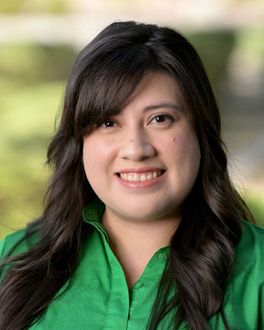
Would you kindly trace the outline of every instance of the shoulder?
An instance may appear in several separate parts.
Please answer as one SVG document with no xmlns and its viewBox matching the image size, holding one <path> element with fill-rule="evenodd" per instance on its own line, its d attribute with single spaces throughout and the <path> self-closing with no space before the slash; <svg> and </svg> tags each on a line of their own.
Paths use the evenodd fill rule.
<svg viewBox="0 0 264 330">
<path fill-rule="evenodd" d="M 259 253 L 263 256 L 264 250 L 264 228 L 262 228 L 254 224 L 250 223 L 246 221 L 242 221 L 242 235 L 241 240 L 238 246 L 239 249 L 248 247 L 251 251 L 253 250 Z"/>
<path fill-rule="evenodd" d="M 28 245 L 25 239 L 26 235 L 26 229 L 21 229 L 10 234 L 0 241 L 0 259 L 2 259 L 9 251 L 13 250 L 12 254 L 16 254 L 24 252 L 28 249 Z"/>
<path fill-rule="evenodd" d="M 264 270 L 263 266 L 264 262 L 264 229 L 243 220 L 242 225 L 242 234 L 241 239 L 235 250 L 236 256 L 234 267 L 228 280 L 225 296 L 224 304 L 223 304 L 226 317 L 227 317 L 231 329 L 264 329 L 260 324 L 263 319 L 263 309 L 262 309 L 264 293 Z"/>
<path fill-rule="evenodd" d="M 238 266 L 241 270 L 248 271 L 252 272 L 253 271 L 261 277 L 264 282 L 264 272 L 263 268 L 264 260 L 264 229 L 257 226 L 249 222 L 243 221 L 242 224 L 242 234 L 241 239 L 236 249 L 236 261 Z"/>
</svg>

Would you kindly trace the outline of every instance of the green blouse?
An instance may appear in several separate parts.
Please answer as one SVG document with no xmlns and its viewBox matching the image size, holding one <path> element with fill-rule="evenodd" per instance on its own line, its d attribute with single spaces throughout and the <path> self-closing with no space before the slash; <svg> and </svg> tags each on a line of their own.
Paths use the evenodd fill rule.
<svg viewBox="0 0 264 330">
<path fill-rule="evenodd" d="M 166 263 L 169 247 L 162 248 L 155 253 L 147 265 L 142 275 L 132 287 L 128 289 L 124 273 L 120 264 L 109 246 L 107 233 L 100 222 L 101 217 L 104 211 L 104 205 L 92 202 L 83 212 L 84 221 L 93 226 L 92 234 L 86 244 L 82 258 L 68 289 L 53 302 L 49 306 L 39 321 L 29 329 L 38 330 L 50 329 L 57 330 L 81 330 L 86 329 L 97 330 L 141 330 L 145 329 L 157 291 L 158 284 Z M 224 311 L 229 324 L 232 330 L 251 330 L 264 329 L 264 230 L 247 222 L 243 222 L 243 234 L 240 242 L 236 249 L 237 260 L 235 269 L 230 279 L 224 301 Z M 24 231 L 18 231 L 6 237 L 0 244 L 0 255 L 3 257 L 14 243 L 23 236 Z M 210 329 L 225 330 L 222 319 L 214 316 L 209 321 Z M 158 329 L 169 330 L 172 312 L 161 323 Z M 24 241 L 17 248 L 15 253 L 19 253 L 28 249 Z M 187 329 L 183 325 L 180 329 Z"/>
</svg>

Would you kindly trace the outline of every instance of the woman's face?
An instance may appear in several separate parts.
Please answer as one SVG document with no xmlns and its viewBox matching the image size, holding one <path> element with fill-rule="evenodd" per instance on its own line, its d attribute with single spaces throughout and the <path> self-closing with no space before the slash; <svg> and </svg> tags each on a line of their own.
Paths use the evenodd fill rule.
<svg viewBox="0 0 264 330">
<path fill-rule="evenodd" d="M 146 74 L 141 81 L 127 104 L 118 115 L 111 117 L 107 121 L 84 138 L 83 151 L 83 162 L 87 178 L 94 191 L 105 204 L 108 212 L 123 219 L 141 221 L 175 217 L 179 218 L 182 203 L 192 188 L 198 173 L 200 162 L 200 150 L 198 140 L 177 83 L 168 74 L 155 72 Z"/>
</svg>

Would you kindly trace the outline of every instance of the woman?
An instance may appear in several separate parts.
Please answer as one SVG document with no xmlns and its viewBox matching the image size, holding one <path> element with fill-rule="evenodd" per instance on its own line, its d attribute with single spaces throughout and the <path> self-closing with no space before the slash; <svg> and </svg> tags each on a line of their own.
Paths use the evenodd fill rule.
<svg viewBox="0 0 264 330">
<path fill-rule="evenodd" d="M 81 51 L 75 63 L 67 85 L 60 125 L 48 149 L 48 162 L 54 169 L 42 216 L 23 230 L 7 237 L 2 243 L 2 278 L 0 290 L 0 329 L 193 329 L 264 329 L 264 313 L 263 308 L 264 288 L 264 231 L 244 220 L 251 219 L 248 209 L 232 185 L 227 172 L 227 161 L 220 135 L 220 120 L 217 105 L 207 77 L 197 53 L 184 37 L 171 29 L 131 22 L 112 23 Z"/>
</svg>

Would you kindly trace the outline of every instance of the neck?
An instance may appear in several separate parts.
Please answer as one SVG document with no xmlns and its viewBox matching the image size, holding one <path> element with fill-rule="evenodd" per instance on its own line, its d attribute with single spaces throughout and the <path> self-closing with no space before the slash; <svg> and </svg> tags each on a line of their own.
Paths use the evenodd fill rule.
<svg viewBox="0 0 264 330">
<path fill-rule="evenodd" d="M 122 219 L 122 218 L 112 213 L 110 210 L 106 209 L 102 219 L 103 224 L 108 234 L 110 241 L 110 245 L 113 251 L 124 270 L 127 281 L 129 287 L 135 283 L 142 273 L 147 264 L 155 252 L 161 248 L 170 245 L 170 241 L 180 222 L 179 218 L 156 219 L 152 221 L 150 220 L 143 221 Z"/>
</svg>

